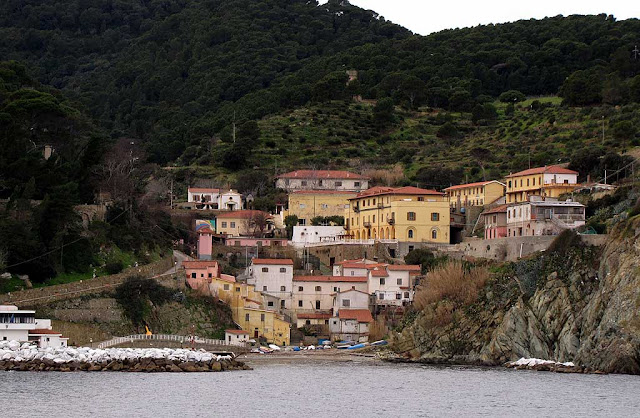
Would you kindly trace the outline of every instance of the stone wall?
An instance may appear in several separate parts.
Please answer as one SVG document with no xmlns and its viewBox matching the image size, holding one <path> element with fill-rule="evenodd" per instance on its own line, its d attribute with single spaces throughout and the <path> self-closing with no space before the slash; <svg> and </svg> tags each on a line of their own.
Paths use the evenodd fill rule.
<svg viewBox="0 0 640 418">
<path fill-rule="evenodd" d="M 344 244 L 309 247 L 309 253 L 319 258 L 322 264 L 329 266 L 332 258 L 335 263 L 345 260 L 360 259 L 365 258 L 372 259 L 376 259 L 387 262 L 391 260 L 390 258 L 387 244 L 378 243 L 374 245 L 358 245 Z"/>
<path fill-rule="evenodd" d="M 137 275 L 148 277 L 159 275 L 173 267 L 173 256 L 168 256 L 159 261 L 142 266 L 126 269 L 122 273 L 85 280 L 59 285 L 24 290 L 0 295 L 0 304 L 14 304 L 20 306 L 34 306 L 77 297 L 89 294 L 100 293 L 111 290 L 119 285 L 129 278 Z M 160 278 L 164 284 L 173 287 L 179 286 L 180 283 L 174 279 L 172 275 Z"/>
</svg>

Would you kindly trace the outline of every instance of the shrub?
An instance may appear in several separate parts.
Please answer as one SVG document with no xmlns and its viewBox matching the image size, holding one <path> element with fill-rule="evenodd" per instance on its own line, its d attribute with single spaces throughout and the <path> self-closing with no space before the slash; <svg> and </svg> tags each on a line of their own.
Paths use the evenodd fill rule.
<svg viewBox="0 0 640 418">
<path fill-rule="evenodd" d="M 510 90 L 505 92 L 504 92 L 499 96 L 499 100 L 504 103 L 512 103 L 524 101 L 526 97 L 525 96 L 524 94 L 517 90 Z"/>
<path fill-rule="evenodd" d="M 106 272 L 110 275 L 116 274 L 120 273 L 123 269 L 123 265 L 121 261 L 113 261 L 115 262 L 110 262 L 106 263 L 105 268 Z"/>
<path fill-rule="evenodd" d="M 388 330 L 382 315 L 380 315 L 369 327 L 369 341 L 375 341 L 383 339 L 387 334 Z"/>
<path fill-rule="evenodd" d="M 548 253 L 552 253 L 565 254 L 569 249 L 573 248 L 582 247 L 582 242 L 580 238 L 575 231 L 567 229 L 563 231 L 556 237 L 547 250 Z"/>
<path fill-rule="evenodd" d="M 416 309 L 422 310 L 432 303 L 447 299 L 455 303 L 463 305 L 467 305 L 473 302 L 477 299 L 479 290 L 484 286 L 489 278 L 489 274 L 487 269 L 478 267 L 469 269 L 468 272 L 460 261 L 452 261 L 444 265 L 435 269 L 428 274 L 425 282 L 418 287 L 414 300 Z"/>
</svg>

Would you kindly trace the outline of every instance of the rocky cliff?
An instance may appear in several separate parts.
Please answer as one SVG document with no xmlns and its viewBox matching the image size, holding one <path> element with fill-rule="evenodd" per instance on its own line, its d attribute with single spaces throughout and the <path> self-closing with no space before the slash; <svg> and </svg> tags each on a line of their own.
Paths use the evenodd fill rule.
<svg viewBox="0 0 640 418">
<path fill-rule="evenodd" d="M 514 263 L 507 263 L 493 269 L 493 277 L 481 291 L 477 301 L 462 307 L 445 299 L 425 308 L 400 332 L 394 335 L 393 346 L 396 352 L 417 361 L 443 363 L 499 364 L 522 357 L 533 357 L 561 361 L 572 361 L 589 369 L 607 372 L 640 374 L 640 217 L 636 216 L 620 224 L 613 230 L 604 247 L 581 246 L 578 239 L 564 237 L 545 253 Z"/>
</svg>

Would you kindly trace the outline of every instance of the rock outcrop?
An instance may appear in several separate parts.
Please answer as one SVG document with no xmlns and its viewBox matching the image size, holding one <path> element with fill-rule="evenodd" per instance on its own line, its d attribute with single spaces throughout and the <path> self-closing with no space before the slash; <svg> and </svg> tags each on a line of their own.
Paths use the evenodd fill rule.
<svg viewBox="0 0 640 418">
<path fill-rule="evenodd" d="M 640 374 L 640 217 L 636 217 L 618 225 L 602 248 L 589 247 L 574 249 L 564 248 L 559 253 L 538 255 L 531 259 L 504 265 L 502 273 L 488 284 L 473 305 L 446 311 L 452 312 L 450 320 L 443 320 L 438 312 L 446 307 L 446 301 L 420 313 L 411 325 L 393 338 L 395 351 L 411 360 L 438 363 L 460 363 L 497 365 L 523 358 L 539 358 L 562 362 L 574 362 L 577 367 L 605 372 Z"/>
</svg>

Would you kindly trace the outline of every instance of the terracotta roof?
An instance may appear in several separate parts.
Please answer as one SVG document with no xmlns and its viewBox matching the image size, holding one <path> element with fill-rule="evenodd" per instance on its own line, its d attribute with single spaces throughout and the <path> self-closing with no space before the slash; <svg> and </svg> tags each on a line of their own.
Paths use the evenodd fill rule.
<svg viewBox="0 0 640 418">
<path fill-rule="evenodd" d="M 298 170 L 280 175 L 278 178 L 299 178 L 306 179 L 304 178 L 335 179 L 364 179 L 368 180 L 368 177 L 346 171 L 326 170 Z"/>
<path fill-rule="evenodd" d="M 204 227 L 197 230 L 198 234 L 212 234 L 215 232 L 208 227 Z"/>
<path fill-rule="evenodd" d="M 501 205 L 491 209 L 490 209 L 482 213 L 483 215 L 497 213 L 505 213 L 507 210 L 508 205 Z"/>
<path fill-rule="evenodd" d="M 62 334 L 53 330 L 45 329 L 34 329 L 28 331 L 29 334 L 40 335 L 38 334 L 56 335 L 60 335 Z"/>
<path fill-rule="evenodd" d="M 357 320 L 358 322 L 367 323 L 373 322 L 373 319 L 371 313 L 368 309 L 340 309 L 338 312 L 338 316 L 340 319 L 351 320 Z"/>
<path fill-rule="evenodd" d="M 298 319 L 328 319 L 332 317 L 332 315 L 328 313 L 299 313 L 297 316 Z"/>
<path fill-rule="evenodd" d="M 257 265 L 293 265 L 293 260 L 291 259 L 263 259 L 256 258 L 252 259 L 252 264 Z"/>
<path fill-rule="evenodd" d="M 374 277 L 388 277 L 388 272 L 386 269 L 382 268 L 376 268 L 371 270 L 371 276 Z"/>
<path fill-rule="evenodd" d="M 445 191 L 450 190 L 454 190 L 468 188 L 482 186 L 486 185 L 493 182 L 497 182 L 503 186 L 505 186 L 504 184 L 495 180 L 490 180 L 492 181 L 475 182 L 475 183 L 464 184 L 452 186 L 444 189 Z"/>
<path fill-rule="evenodd" d="M 335 276 L 321 275 L 319 276 L 294 276 L 292 281 L 301 282 L 367 282 L 367 276 Z"/>
<path fill-rule="evenodd" d="M 238 218 L 245 219 L 250 219 L 255 218 L 259 215 L 263 215 L 267 218 L 272 218 L 272 216 L 265 212 L 257 210 L 235 210 L 237 211 L 232 211 L 221 213 L 216 215 L 216 218 L 224 219 L 225 218 L 230 218 L 234 219 Z"/>
<path fill-rule="evenodd" d="M 533 168 L 525 170 L 512 174 L 508 175 L 507 178 L 523 176 L 537 174 L 575 174 L 579 174 L 578 172 L 559 166 L 550 166 Z"/>
<path fill-rule="evenodd" d="M 346 191 L 338 190 L 340 191 L 332 190 L 297 190 L 290 193 L 293 194 L 319 194 L 324 195 L 333 194 L 348 195 L 352 195 L 356 196 L 357 192 L 351 191 Z"/>
<path fill-rule="evenodd" d="M 224 281 L 226 281 L 234 283 L 236 282 L 236 278 L 234 276 L 226 274 L 221 274 L 219 278 L 220 279 Z"/>
<path fill-rule="evenodd" d="M 188 192 L 195 193 L 219 193 L 221 189 L 217 188 L 188 188 Z"/>
<path fill-rule="evenodd" d="M 248 335 L 249 333 L 249 332 L 242 330 L 228 329 L 224 331 L 227 333 L 239 335 Z"/>
<path fill-rule="evenodd" d="M 186 269 L 187 268 L 194 269 L 198 269 L 210 267 L 214 267 L 218 266 L 218 262 L 214 260 L 186 260 L 182 262 L 182 266 Z"/>
<path fill-rule="evenodd" d="M 397 188 L 377 186 L 366 190 L 358 194 L 356 198 L 371 196 L 386 195 L 434 195 L 441 196 L 445 194 L 434 190 L 428 189 L 424 189 L 412 186 L 408 186 Z"/>
<path fill-rule="evenodd" d="M 387 268 L 392 271 L 421 271 L 421 266 L 419 265 L 396 265 L 391 264 L 387 265 Z"/>
</svg>

